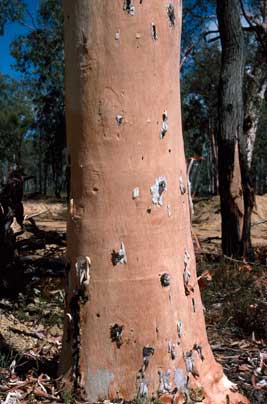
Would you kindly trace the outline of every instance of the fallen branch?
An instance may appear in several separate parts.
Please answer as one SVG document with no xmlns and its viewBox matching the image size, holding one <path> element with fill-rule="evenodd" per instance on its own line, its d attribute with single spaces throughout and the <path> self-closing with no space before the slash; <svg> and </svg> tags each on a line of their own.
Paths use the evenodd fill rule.
<svg viewBox="0 0 267 404">
<path fill-rule="evenodd" d="M 258 222 L 256 222 L 251 224 L 251 227 L 261 224 L 263 224 L 267 223 L 267 220 L 266 219 Z"/>
<path fill-rule="evenodd" d="M 31 219 L 35 217 L 39 216 L 50 211 L 49 210 L 48 207 L 46 210 L 39 212 L 29 215 L 25 215 L 24 218 L 24 220 L 27 220 L 31 222 L 30 218 Z"/>
<path fill-rule="evenodd" d="M 204 252 L 206 251 L 198 252 L 196 250 L 195 254 L 197 255 L 201 255 L 212 256 L 226 259 L 226 260 L 245 265 L 257 266 L 267 268 L 267 265 L 265 264 L 255 262 L 251 262 L 244 260 L 238 259 L 225 255 L 219 254 L 212 252 Z"/>
<path fill-rule="evenodd" d="M 208 237 L 200 240 L 203 242 L 209 242 L 213 240 L 221 240 L 221 237 L 219 236 L 211 236 L 213 237 Z"/>
</svg>

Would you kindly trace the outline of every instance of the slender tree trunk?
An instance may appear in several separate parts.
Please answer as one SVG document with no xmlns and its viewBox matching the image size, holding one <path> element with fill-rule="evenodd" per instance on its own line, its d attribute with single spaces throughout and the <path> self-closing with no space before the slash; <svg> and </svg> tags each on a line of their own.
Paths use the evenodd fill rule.
<svg viewBox="0 0 267 404">
<path fill-rule="evenodd" d="M 43 165 L 43 158 L 42 141 L 42 137 L 40 132 L 38 142 L 38 185 L 39 191 L 37 191 L 41 194 L 43 189 L 43 185 L 42 187 L 43 181 L 42 182 L 43 171 L 42 169 Z"/>
<path fill-rule="evenodd" d="M 211 155 L 211 161 L 212 169 L 211 167 L 212 175 L 212 191 L 213 195 L 217 195 L 218 193 L 219 184 L 218 173 L 218 148 L 216 135 L 215 126 L 213 120 L 214 119 L 210 119 L 210 129 L 209 127 L 210 135 Z"/>
<path fill-rule="evenodd" d="M 68 251 L 70 262 L 66 299 L 66 316 L 61 368 L 66 380 L 76 389 L 80 389 L 90 402 L 107 399 L 144 399 L 166 394 L 172 399 L 176 388 L 178 403 L 182 403 L 198 386 L 206 403 L 226 404 L 228 393 L 231 403 L 238 403 L 242 397 L 229 391 L 230 384 L 214 360 L 207 339 L 201 301 L 196 278 L 194 254 L 190 232 L 190 219 L 186 186 L 186 171 L 181 126 L 178 73 L 179 69 L 179 41 L 181 29 L 181 2 L 175 0 L 167 6 L 162 0 L 142 1 L 65 0 L 65 29 L 67 130 L 71 162 L 71 194 L 68 227 Z"/>
<path fill-rule="evenodd" d="M 243 186 L 245 211 L 244 216 L 244 222 L 242 240 L 242 252 L 243 256 L 247 256 L 252 253 L 251 238 L 251 220 L 252 212 L 255 202 L 255 196 L 253 180 L 252 165 L 253 153 L 260 116 L 265 97 L 267 86 L 267 80 L 266 69 L 263 67 L 267 60 L 266 55 L 261 45 L 258 45 L 254 63 L 254 67 L 249 76 L 247 86 L 245 93 L 244 116 L 244 138 L 241 163 L 242 182 Z"/>
<path fill-rule="evenodd" d="M 244 42 L 242 30 L 240 22 L 240 5 L 239 0 L 217 0 L 217 12 L 222 48 L 222 63 L 219 90 L 219 123 L 218 146 L 219 170 L 219 188 L 221 203 L 222 227 L 222 245 L 223 253 L 229 256 L 239 256 L 242 248 L 242 237 L 244 221 L 244 204 L 242 186 L 240 160 L 240 143 L 243 139 L 243 95 L 244 55 Z"/>
</svg>

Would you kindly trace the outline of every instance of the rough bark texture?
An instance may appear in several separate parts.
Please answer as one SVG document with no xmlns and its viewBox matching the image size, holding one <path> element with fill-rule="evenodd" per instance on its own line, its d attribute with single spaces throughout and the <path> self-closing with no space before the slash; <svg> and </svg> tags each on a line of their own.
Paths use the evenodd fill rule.
<svg viewBox="0 0 267 404">
<path fill-rule="evenodd" d="M 242 245 L 242 236 L 244 220 L 244 204 L 242 186 L 240 160 L 240 144 L 243 140 L 243 95 L 244 57 L 244 42 L 240 19 L 240 5 L 239 0 L 217 0 L 217 12 L 222 48 L 222 63 L 219 90 L 219 129 L 218 140 L 219 188 L 221 203 L 222 229 L 222 248 L 225 255 L 232 256 L 239 256 Z"/>
<path fill-rule="evenodd" d="M 66 300 L 66 318 L 61 369 L 74 388 L 83 390 L 85 397 L 92 402 L 99 400 L 121 398 L 127 399 L 153 397 L 164 393 L 171 396 L 177 389 L 177 402 L 184 402 L 183 394 L 202 394 L 203 402 L 217 404 L 228 402 L 227 394 L 233 403 L 238 403 L 242 397 L 229 391 L 230 383 L 214 360 L 207 339 L 201 301 L 196 278 L 195 261 L 190 231 L 190 221 L 186 183 L 184 151 L 181 128 L 179 92 L 179 41 L 181 29 L 181 3 L 177 0 L 168 5 L 161 0 L 146 1 L 96 0 L 65 0 L 67 129 L 71 158 L 71 194 L 68 227 L 68 252 L 70 261 Z"/>
</svg>

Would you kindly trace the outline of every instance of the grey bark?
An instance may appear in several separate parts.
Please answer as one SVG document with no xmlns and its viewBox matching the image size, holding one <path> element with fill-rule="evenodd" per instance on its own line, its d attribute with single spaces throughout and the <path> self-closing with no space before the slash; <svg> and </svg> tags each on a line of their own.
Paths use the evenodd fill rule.
<svg viewBox="0 0 267 404">
<path fill-rule="evenodd" d="M 219 88 L 219 122 L 218 145 L 219 184 L 219 188 L 221 204 L 222 226 L 222 245 L 223 253 L 229 256 L 238 256 L 240 253 L 243 228 L 244 204 L 242 192 L 240 160 L 240 143 L 243 139 L 243 121 L 244 117 L 243 108 L 243 88 L 244 66 L 244 41 L 242 29 L 240 21 L 240 5 L 239 0 L 217 0 L 217 12 L 222 49 L 222 61 Z"/>
</svg>

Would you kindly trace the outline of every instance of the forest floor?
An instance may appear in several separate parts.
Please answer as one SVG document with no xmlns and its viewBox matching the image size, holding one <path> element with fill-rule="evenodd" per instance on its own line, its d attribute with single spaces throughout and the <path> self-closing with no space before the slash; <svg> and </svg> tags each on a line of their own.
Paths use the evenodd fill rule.
<svg viewBox="0 0 267 404">
<path fill-rule="evenodd" d="M 58 403 L 73 404 L 79 402 L 61 389 L 57 374 L 63 329 L 64 285 L 66 242 L 66 205 L 60 202 L 49 200 L 25 200 L 24 205 L 26 214 L 34 217 L 38 230 L 29 223 L 25 225 L 25 231 L 18 239 L 18 254 L 22 266 L 12 284 L 7 283 L 6 287 L 14 292 L 0 298 L 0 404 L 30 403 Z M 197 267 L 206 319 L 209 340 L 216 358 L 222 365 L 227 375 L 250 400 L 252 404 L 267 404 L 267 235 L 267 196 L 257 197 L 257 206 L 252 219 L 253 224 L 252 231 L 255 259 L 253 263 L 234 261 L 222 256 L 220 249 L 220 215 L 218 198 L 202 198 L 195 200 L 195 211 L 193 229 L 201 246 L 196 247 Z"/>
</svg>

